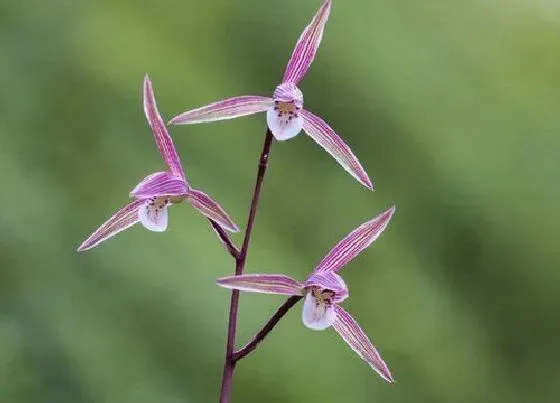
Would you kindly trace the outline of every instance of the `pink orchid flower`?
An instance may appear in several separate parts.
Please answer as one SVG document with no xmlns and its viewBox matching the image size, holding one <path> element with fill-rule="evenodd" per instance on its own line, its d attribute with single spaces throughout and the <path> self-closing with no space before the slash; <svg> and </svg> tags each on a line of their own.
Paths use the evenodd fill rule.
<svg viewBox="0 0 560 403">
<path fill-rule="evenodd" d="M 168 223 L 168 206 L 187 201 L 198 211 L 227 230 L 236 232 L 240 230 L 218 203 L 205 193 L 190 187 L 185 176 L 184 171 L 172 140 L 158 111 L 150 79 L 146 74 L 144 82 L 144 109 L 147 120 L 152 130 L 159 151 L 169 171 L 155 173 L 146 177 L 129 193 L 135 200 L 123 207 L 103 224 L 81 244 L 77 251 L 89 250 L 109 238 L 139 222 L 148 230 L 159 232 L 165 231 Z"/>
<path fill-rule="evenodd" d="M 307 279 L 302 283 L 286 275 L 253 274 L 225 277 L 217 280 L 217 284 L 223 287 L 244 291 L 295 296 L 304 296 L 302 319 L 305 326 L 315 330 L 323 330 L 332 326 L 348 345 L 384 379 L 390 383 L 394 380 L 387 366 L 358 323 L 339 304 L 349 296 L 348 288 L 343 280 L 336 272 L 343 267 L 378 238 L 387 226 L 395 210 L 395 205 L 375 218 L 363 224 L 352 232 L 335 246 L 322 260 Z"/>
<path fill-rule="evenodd" d="M 356 157 L 345 143 L 324 120 L 303 108 L 303 94 L 297 86 L 308 70 L 314 58 L 321 41 L 324 28 L 329 16 L 331 5 L 331 0 L 325 0 L 310 23 L 301 34 L 289 61 L 281 84 L 276 87 L 272 98 L 259 96 L 239 96 L 219 101 L 215 103 L 182 113 L 171 120 L 170 124 L 189 124 L 206 123 L 220 120 L 231 119 L 266 111 L 268 127 L 276 139 L 281 141 L 289 139 L 299 134 L 302 129 L 316 142 L 335 158 L 338 163 L 349 173 L 367 188 L 373 190 L 373 186 L 367 174 Z"/>
</svg>

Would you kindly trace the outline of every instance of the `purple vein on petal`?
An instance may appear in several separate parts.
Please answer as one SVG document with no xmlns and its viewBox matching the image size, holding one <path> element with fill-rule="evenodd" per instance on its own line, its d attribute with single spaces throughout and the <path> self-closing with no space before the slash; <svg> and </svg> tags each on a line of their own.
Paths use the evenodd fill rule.
<svg viewBox="0 0 560 403">
<path fill-rule="evenodd" d="M 356 321 L 342 308 L 338 305 L 335 305 L 336 318 L 333 324 L 334 328 L 348 345 L 365 361 L 385 380 L 389 382 L 395 382 L 386 364 L 367 336 Z"/>
<path fill-rule="evenodd" d="M 78 251 L 84 251 L 92 248 L 98 245 L 102 242 L 124 230 L 128 229 L 139 221 L 138 212 L 138 207 L 145 202 L 142 200 L 135 200 L 122 208 L 113 215 L 83 242 L 78 249 Z"/>
<path fill-rule="evenodd" d="M 330 14 L 331 0 L 325 0 L 317 12 L 309 25 L 307 25 L 297 42 L 290 59 L 287 65 L 284 77 L 282 82 L 292 82 L 297 84 L 304 76 L 312 63 L 321 41 L 325 25 Z"/>
<path fill-rule="evenodd" d="M 393 206 L 373 219 L 361 225 L 349 234 L 332 249 L 315 268 L 314 273 L 328 271 L 337 271 L 343 267 L 378 238 L 385 229 L 395 211 L 396 206 Z"/>
<path fill-rule="evenodd" d="M 207 217 L 216 222 L 223 228 L 231 232 L 239 232 L 239 228 L 222 207 L 214 200 L 210 196 L 199 190 L 191 189 L 188 194 L 188 199 L 193 207 Z"/>
<path fill-rule="evenodd" d="M 302 114 L 304 121 L 303 129 L 314 141 L 322 147 L 349 173 L 362 184 L 373 191 L 373 186 L 366 172 L 360 163 L 358 159 L 353 153 L 350 148 L 334 131 L 324 120 L 308 111 L 303 109 Z"/>
<path fill-rule="evenodd" d="M 152 129 L 156 144 L 161 155 L 172 174 L 185 179 L 185 176 L 180 160 L 170 136 L 158 110 L 153 91 L 152 84 L 147 74 L 144 81 L 144 109 L 147 120 Z"/>
<path fill-rule="evenodd" d="M 245 116 L 265 111 L 273 106 L 274 102 L 271 98 L 259 96 L 238 96 L 223 100 L 195 109 L 187 111 L 171 119 L 170 124 L 191 124 L 206 123 Z"/>
<path fill-rule="evenodd" d="M 244 291 L 269 294 L 290 295 L 302 295 L 303 285 L 296 280 L 284 275 L 264 274 L 247 274 L 245 275 L 231 276 L 218 279 L 216 283 L 222 287 Z"/>
<path fill-rule="evenodd" d="M 145 178 L 131 191 L 130 196 L 138 198 L 150 198 L 156 196 L 178 196 L 186 194 L 188 187 L 184 180 L 168 172 L 159 172 L 154 174 L 150 175 Z"/>
</svg>

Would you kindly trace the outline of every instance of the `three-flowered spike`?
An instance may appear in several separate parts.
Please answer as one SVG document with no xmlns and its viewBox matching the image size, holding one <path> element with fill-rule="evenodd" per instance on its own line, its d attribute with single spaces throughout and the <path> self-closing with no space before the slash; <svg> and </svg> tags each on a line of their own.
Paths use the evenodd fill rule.
<svg viewBox="0 0 560 403">
<path fill-rule="evenodd" d="M 298 40 L 290 59 L 287 65 L 284 77 L 282 82 L 292 82 L 296 84 L 304 77 L 314 58 L 322 39 L 324 28 L 329 16 L 331 7 L 331 0 L 326 0 L 319 9 L 311 22 L 305 29 Z"/>
<path fill-rule="evenodd" d="M 227 230 L 233 232 L 239 231 L 238 227 L 219 204 L 200 190 L 191 189 L 184 174 L 183 168 L 170 136 L 158 111 L 151 82 L 146 74 L 143 87 L 144 93 L 144 108 L 147 120 L 153 132 L 157 147 L 169 171 L 153 173 L 145 178 L 130 192 L 130 196 L 136 199 L 116 213 L 96 231 L 82 243 L 78 250 L 82 251 L 93 248 L 109 238 L 139 222 L 148 230 L 159 232 L 165 231 L 168 224 L 168 206 L 188 200 L 195 209 Z"/>
<path fill-rule="evenodd" d="M 339 306 L 349 295 L 348 288 L 343 280 L 336 272 L 376 239 L 386 227 L 396 208 L 393 206 L 375 218 L 363 224 L 346 237 L 324 258 L 322 262 L 303 283 L 285 275 L 259 274 L 252 274 L 224 277 L 217 280 L 217 284 L 223 287 L 245 291 L 269 294 L 294 295 L 305 295 L 302 313 L 302 320 L 305 326 L 314 330 L 323 330 L 332 326 L 341 336 L 346 343 L 384 379 L 389 382 L 394 381 L 385 363 L 358 324 L 350 315 Z"/>
<path fill-rule="evenodd" d="M 256 96 L 239 96 L 220 101 L 192 110 L 187 111 L 173 118 L 169 123 L 176 124 L 190 124 L 203 123 L 246 116 L 261 112 L 266 112 L 266 118 L 268 127 L 278 141 L 288 140 L 296 136 L 303 130 L 331 155 L 342 167 L 367 188 L 374 190 L 371 181 L 357 158 L 343 140 L 324 121 L 303 108 L 303 95 L 297 85 L 307 72 L 314 58 L 322 39 L 324 28 L 329 16 L 331 7 L 331 0 L 324 0 L 321 6 L 310 23 L 305 29 L 298 40 L 286 69 L 282 82 L 276 87 L 272 98 Z"/>
</svg>

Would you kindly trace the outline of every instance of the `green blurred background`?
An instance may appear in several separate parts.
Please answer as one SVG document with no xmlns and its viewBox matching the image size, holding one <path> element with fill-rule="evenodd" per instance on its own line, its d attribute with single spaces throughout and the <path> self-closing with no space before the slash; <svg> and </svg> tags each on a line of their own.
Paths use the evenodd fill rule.
<svg viewBox="0 0 560 403">
<path fill-rule="evenodd" d="M 450 2 L 441 0 L 336 1 L 315 63 L 302 84 L 307 107 L 326 118 L 354 150 L 376 184 L 377 192 L 367 192 L 304 134 L 289 142 L 274 144 L 247 266 L 249 272 L 284 272 L 303 279 L 335 242 L 394 202 L 399 206 L 387 233 L 343 272 L 352 297 L 344 302 L 376 344 L 399 382 L 385 385 L 332 331 L 312 332 L 301 325 L 300 306 L 293 310 L 255 353 L 239 364 L 234 380 L 233 402 L 296 402 L 311 401 L 376 402 L 558 402 L 560 395 L 560 271 L 560 244 L 558 235 L 560 123 L 560 5 L 552 0 Z M 151 75 L 160 109 L 165 118 L 218 99 L 241 94 L 271 95 L 298 36 L 320 4 L 320 0 L 259 1 L 255 0 L 107 1 L 1 1 L 0 7 L 0 170 L 2 174 L 0 233 L 0 403 L 159 402 L 216 402 L 222 370 L 229 293 L 213 285 L 215 278 L 232 273 L 232 263 L 203 218 L 186 206 L 172 208 L 169 231 L 158 235 L 136 227 L 87 253 L 75 252 L 82 240 L 127 200 L 128 191 L 144 176 L 163 167 L 141 109 L 141 82 L 146 71 Z M 219 123 L 171 128 L 191 183 L 213 195 L 242 225 L 245 221 L 264 130 L 264 115 Z M 284 299 L 278 296 L 242 295 L 238 342 L 244 343 Z"/>
</svg>

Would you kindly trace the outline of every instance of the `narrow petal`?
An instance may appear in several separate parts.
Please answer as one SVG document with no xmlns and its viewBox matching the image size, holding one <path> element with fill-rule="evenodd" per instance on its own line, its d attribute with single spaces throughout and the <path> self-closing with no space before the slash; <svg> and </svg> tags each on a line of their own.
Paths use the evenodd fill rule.
<svg viewBox="0 0 560 403">
<path fill-rule="evenodd" d="M 324 28 L 329 16 L 331 4 L 331 0 L 325 0 L 319 9 L 311 22 L 305 29 L 298 40 L 287 66 L 283 82 L 293 82 L 297 84 L 303 77 L 309 68 L 314 58 L 322 38 Z"/>
<path fill-rule="evenodd" d="M 184 179 L 176 177 L 176 176 L 168 172 L 160 172 L 150 175 L 145 178 L 134 188 L 130 194 L 133 197 L 146 199 L 154 197 L 167 195 L 172 196 L 178 196 L 183 195 L 187 192 L 188 187 Z"/>
<path fill-rule="evenodd" d="M 170 122 L 172 124 L 189 124 L 206 123 L 215 121 L 235 118 L 249 115 L 265 111 L 273 105 L 273 101 L 271 98 L 258 96 L 238 96 L 216 102 L 193 110 L 187 111 L 173 118 Z"/>
<path fill-rule="evenodd" d="M 337 305 L 335 305 L 336 318 L 333 325 L 334 328 L 348 345 L 365 361 L 385 380 L 389 382 L 395 382 L 386 364 L 359 325 L 344 309 Z"/>
<path fill-rule="evenodd" d="M 184 172 L 178 155 L 176 151 L 172 140 L 159 113 L 154 96 L 152 84 L 147 74 L 144 81 L 144 109 L 147 120 L 152 129 L 156 144 L 160 153 L 171 173 L 181 178 L 185 179 Z"/>
<path fill-rule="evenodd" d="M 143 201 L 139 200 L 135 200 L 122 208 L 113 215 L 83 242 L 78 249 L 78 251 L 84 251 L 95 247 L 104 241 L 119 233 L 120 232 L 129 228 L 139 221 L 138 214 L 138 210 Z"/>
<path fill-rule="evenodd" d="M 269 294 L 292 295 L 302 295 L 303 285 L 296 280 L 284 275 L 258 274 L 247 274 L 245 275 L 231 276 L 218 279 L 216 283 L 225 288 L 235 289 L 245 291 Z"/>
<path fill-rule="evenodd" d="M 333 304 L 317 298 L 314 296 L 312 292 L 308 292 L 305 297 L 302 314 L 302 319 L 305 326 L 313 330 L 323 330 L 334 324 L 336 317 Z"/>
<path fill-rule="evenodd" d="M 333 272 L 328 271 L 324 272 L 313 273 L 304 283 L 305 288 L 314 287 L 318 287 L 321 291 L 328 290 L 333 292 L 332 301 L 336 303 L 340 303 L 341 302 L 348 297 L 349 293 L 348 288 L 344 281 L 340 276 Z"/>
<path fill-rule="evenodd" d="M 277 110 L 278 107 L 272 107 L 267 112 L 267 123 L 269 128 L 277 140 L 282 141 L 287 140 L 294 137 L 301 132 L 304 124 L 303 118 L 300 112 L 293 112 L 293 114 L 283 113 Z"/>
<path fill-rule="evenodd" d="M 316 142 L 328 152 L 342 167 L 362 184 L 373 191 L 373 186 L 366 172 L 358 160 L 349 147 L 334 131 L 324 120 L 308 111 L 302 109 L 301 113 L 304 119 L 303 128 L 306 133 Z"/>
<path fill-rule="evenodd" d="M 225 229 L 231 232 L 239 232 L 239 228 L 220 205 L 209 196 L 202 191 L 191 189 L 188 194 L 188 199 L 193 207 L 207 217 L 216 222 Z"/>
<path fill-rule="evenodd" d="M 353 231 L 335 246 L 323 259 L 314 270 L 314 273 L 333 271 L 335 272 L 343 267 L 378 238 L 385 229 L 394 213 L 396 207 L 394 205 L 373 219 L 363 224 Z"/>
<path fill-rule="evenodd" d="M 168 207 L 170 204 L 170 200 L 165 197 L 158 197 L 143 201 L 145 203 L 138 208 L 138 216 L 140 221 L 145 228 L 151 231 L 158 232 L 162 232 L 166 230 L 168 225 Z"/>
</svg>

